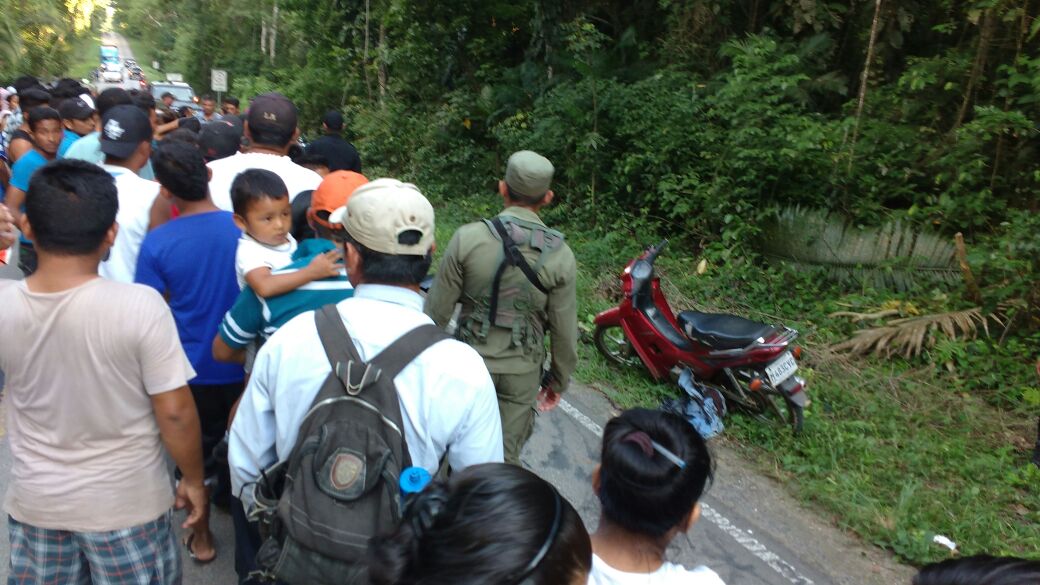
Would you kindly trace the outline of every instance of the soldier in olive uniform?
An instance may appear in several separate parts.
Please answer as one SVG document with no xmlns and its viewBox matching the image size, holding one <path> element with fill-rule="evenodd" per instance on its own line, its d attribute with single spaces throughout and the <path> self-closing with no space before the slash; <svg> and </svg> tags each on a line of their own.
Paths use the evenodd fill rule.
<svg viewBox="0 0 1040 585">
<path fill-rule="evenodd" d="M 504 180 L 498 183 L 506 207 L 496 218 L 467 224 L 455 233 L 440 264 L 424 310 L 441 328 L 449 323 L 457 302 L 462 304 L 456 336 L 474 347 L 483 357 L 496 387 L 502 422 L 506 461 L 518 465 L 520 453 L 533 429 L 535 408 L 544 412 L 556 407 L 577 362 L 576 261 L 562 234 L 545 226 L 537 212 L 553 200 L 550 184 L 555 170 L 549 160 L 531 151 L 519 151 L 509 158 Z M 544 339 L 548 332 L 551 352 L 550 369 L 542 375 L 546 349 Z M 503 233 L 509 238 L 504 245 Z"/>
</svg>

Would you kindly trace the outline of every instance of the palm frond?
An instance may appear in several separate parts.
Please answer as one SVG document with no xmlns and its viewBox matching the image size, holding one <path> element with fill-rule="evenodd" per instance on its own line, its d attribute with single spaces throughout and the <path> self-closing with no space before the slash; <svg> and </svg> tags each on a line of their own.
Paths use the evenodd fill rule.
<svg viewBox="0 0 1040 585">
<path fill-rule="evenodd" d="M 987 335 L 989 334 L 988 321 L 993 320 L 1000 323 L 998 316 L 993 314 L 985 315 L 979 307 L 965 310 L 891 320 L 882 326 L 857 331 L 852 338 L 832 346 L 831 350 L 858 355 L 876 354 L 885 357 L 899 355 L 908 359 L 920 355 L 924 349 L 932 347 L 936 340 L 936 333 L 940 333 L 951 339 L 970 339 L 976 337 L 980 329 Z"/>
<path fill-rule="evenodd" d="M 868 285 L 878 289 L 892 289 L 902 292 L 924 284 L 957 283 L 961 276 L 956 259 L 956 249 L 953 243 L 934 233 L 919 230 L 900 221 L 894 221 L 875 228 L 858 227 L 825 211 L 808 209 L 795 206 L 782 209 L 773 220 L 764 223 L 759 248 L 766 258 L 793 264 L 801 268 L 818 269 L 827 277 L 840 283 L 856 286 Z"/>
</svg>

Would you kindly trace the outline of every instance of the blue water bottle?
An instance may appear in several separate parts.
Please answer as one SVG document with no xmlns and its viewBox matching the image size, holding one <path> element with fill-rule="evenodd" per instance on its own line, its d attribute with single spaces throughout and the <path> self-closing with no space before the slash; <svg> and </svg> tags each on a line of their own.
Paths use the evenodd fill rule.
<svg viewBox="0 0 1040 585">
<path fill-rule="evenodd" d="M 425 468 L 413 466 L 403 469 L 399 479 L 399 486 L 402 503 L 406 501 L 411 495 L 421 492 L 432 480 L 432 476 Z"/>
</svg>

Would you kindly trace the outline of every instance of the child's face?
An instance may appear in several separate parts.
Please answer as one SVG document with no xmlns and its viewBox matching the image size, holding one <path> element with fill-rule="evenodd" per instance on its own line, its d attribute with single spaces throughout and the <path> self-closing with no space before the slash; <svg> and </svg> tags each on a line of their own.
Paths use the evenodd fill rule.
<svg viewBox="0 0 1040 585">
<path fill-rule="evenodd" d="M 264 244 L 274 246 L 285 244 L 288 240 L 288 235 L 291 230 L 292 209 L 288 196 L 277 198 L 264 197 L 257 201 L 253 201 L 248 207 L 245 218 L 241 218 L 245 230 L 251 237 Z"/>
</svg>

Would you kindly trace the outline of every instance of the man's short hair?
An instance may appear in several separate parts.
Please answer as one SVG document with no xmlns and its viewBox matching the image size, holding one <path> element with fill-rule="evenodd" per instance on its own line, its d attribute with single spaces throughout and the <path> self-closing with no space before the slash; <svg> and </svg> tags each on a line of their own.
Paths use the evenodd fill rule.
<svg viewBox="0 0 1040 585">
<path fill-rule="evenodd" d="M 161 142 L 151 157 L 155 176 L 159 183 L 175 196 L 186 201 L 202 201 L 208 196 L 208 173 L 205 161 L 200 151 L 193 145 L 183 141 L 171 141 L 167 138 Z"/>
<path fill-rule="evenodd" d="M 545 192 L 539 196 L 529 196 L 518 193 L 511 187 L 507 183 L 506 187 L 507 191 L 507 195 L 511 202 L 513 202 L 523 206 L 531 207 L 539 204 L 545 196 Z"/>
<path fill-rule="evenodd" d="M 61 117 L 58 111 L 48 106 L 37 106 L 28 111 L 28 123 L 30 130 L 35 131 L 39 123 L 40 123 L 46 120 L 56 120 L 60 126 L 61 124 Z"/>
<path fill-rule="evenodd" d="M 25 212 L 32 227 L 35 246 L 45 252 L 62 255 L 84 255 L 96 252 L 104 240 L 105 235 L 115 222 L 118 205 L 117 189 L 113 177 L 99 166 L 84 161 L 72 159 L 64 159 L 51 162 L 36 171 L 30 181 L 25 200 Z"/>
<path fill-rule="evenodd" d="M 232 96 L 225 96 L 222 100 L 222 104 L 229 104 L 235 106 L 236 108 L 240 106 L 240 100 Z"/>
<path fill-rule="evenodd" d="M 203 101 L 214 101 L 215 103 L 215 97 L 211 94 L 205 94 L 200 97 L 200 102 Z"/>
<path fill-rule="evenodd" d="M 133 104 L 147 114 L 156 108 L 156 103 L 154 98 L 150 93 L 141 90 L 133 89 L 128 92 Z"/>
<path fill-rule="evenodd" d="M 165 99 L 167 98 L 176 99 L 174 95 L 170 92 L 165 92 L 161 95 L 160 99 Z"/>
<path fill-rule="evenodd" d="M 120 105 L 133 105 L 133 101 L 127 91 L 123 88 L 113 87 L 105 90 L 100 93 L 96 101 L 96 106 L 99 116 L 103 117 L 111 108 Z"/>
<path fill-rule="evenodd" d="M 369 283 L 402 286 L 418 286 L 429 272 L 433 259 L 432 250 L 423 256 L 388 254 L 374 251 L 357 242 L 344 230 L 336 232 L 337 238 L 356 248 L 361 258 L 361 266 L 360 270 L 365 281 Z M 422 239 L 422 234 L 417 231 L 403 233 L 399 236 L 402 244 L 411 245 L 416 244 Z"/>
</svg>

